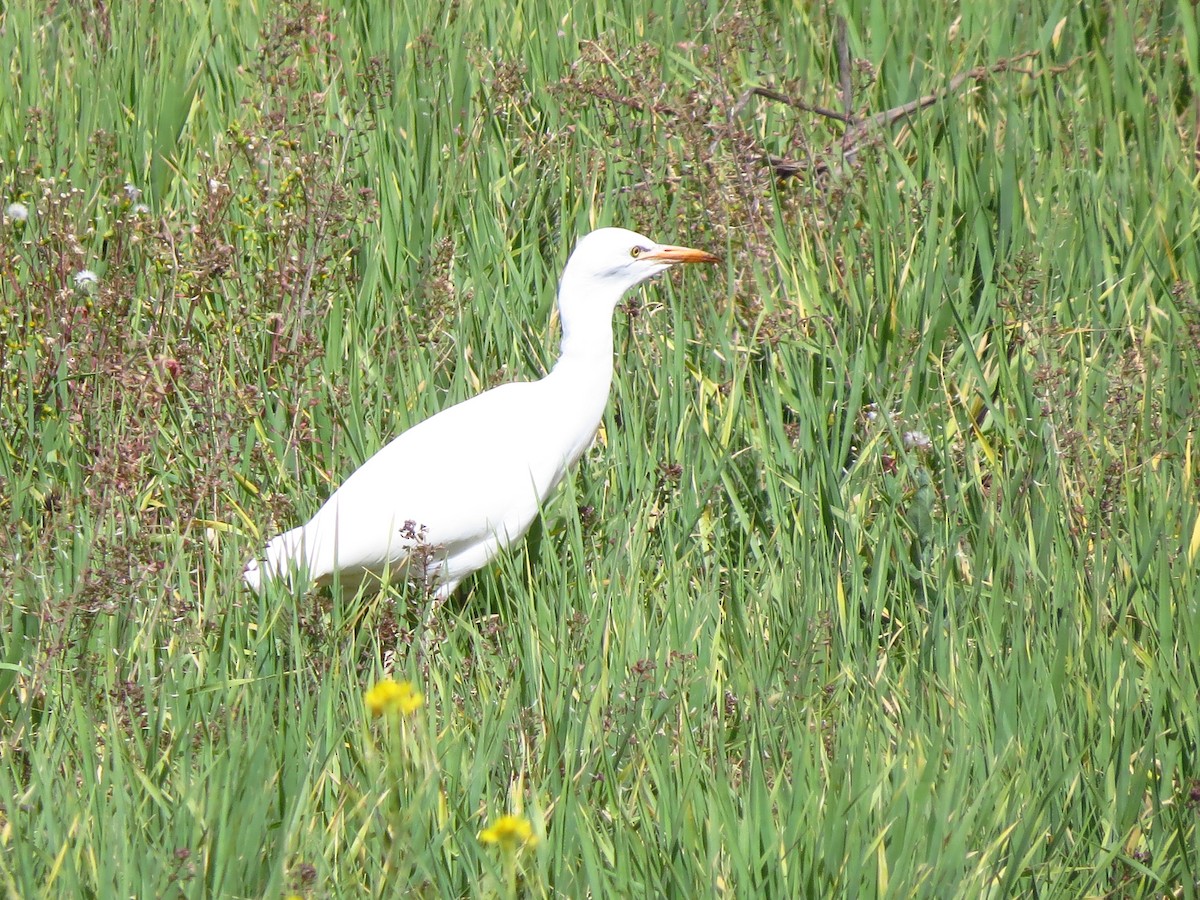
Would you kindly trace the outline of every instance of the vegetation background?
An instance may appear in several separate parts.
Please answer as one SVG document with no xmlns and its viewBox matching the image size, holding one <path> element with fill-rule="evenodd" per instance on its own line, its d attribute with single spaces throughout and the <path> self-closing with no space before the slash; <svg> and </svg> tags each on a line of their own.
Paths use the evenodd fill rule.
<svg viewBox="0 0 1200 900">
<path fill-rule="evenodd" d="M 569 4 L 291 0 L 13 1 L 0 10 L 0 203 L 0 588 L 0 880 L 8 897 L 678 896 L 1195 897 L 1200 890 L 1200 450 L 1196 447 L 1200 370 L 1200 39 L 1192 0 L 954 4 L 891 0 L 799 4 L 606 0 Z M 239 570 L 267 534 L 304 520 L 349 472 L 399 430 L 495 382 L 540 376 L 555 359 L 555 278 L 578 234 L 610 222 L 722 253 L 723 266 L 673 276 L 632 296 L 617 321 L 619 370 L 600 438 L 523 547 L 469 581 L 425 636 L 420 592 L 253 597 L 240 587 Z M 386 674 L 413 682 L 426 702 L 411 715 L 371 719 L 362 695 Z M 478 835 L 505 812 L 529 823 L 536 841 L 488 846 Z M 908 117 L 870 118 L 929 94 L 941 97 Z"/>
</svg>

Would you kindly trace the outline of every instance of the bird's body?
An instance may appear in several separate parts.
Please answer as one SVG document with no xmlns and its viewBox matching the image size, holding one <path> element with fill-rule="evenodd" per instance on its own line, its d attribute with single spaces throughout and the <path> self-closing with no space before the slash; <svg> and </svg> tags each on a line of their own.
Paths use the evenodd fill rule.
<svg viewBox="0 0 1200 900">
<path fill-rule="evenodd" d="M 269 541 L 262 561 L 250 560 L 244 578 L 256 590 L 275 578 L 355 585 L 371 573 L 433 584 L 439 599 L 447 597 L 465 576 L 487 564 L 495 555 L 525 534 L 547 498 L 593 440 L 606 404 L 613 371 L 612 312 L 626 290 L 677 262 L 713 262 L 716 258 L 700 251 L 656 244 L 643 236 L 621 229 L 601 229 L 581 239 L 565 270 L 558 298 L 564 336 L 559 360 L 551 372 L 538 381 L 506 383 L 446 409 L 400 434 L 353 473 L 309 522 Z"/>
<path fill-rule="evenodd" d="M 524 535 L 544 501 L 591 442 L 603 410 L 603 402 L 568 406 L 571 416 L 561 412 L 570 385 L 552 373 L 540 381 L 504 384 L 449 408 L 402 433 L 355 471 L 306 525 L 275 538 L 267 547 L 267 557 L 306 563 L 309 578 L 324 583 L 337 571 L 346 585 L 355 586 L 367 572 L 378 573 L 391 564 L 393 577 L 404 577 L 399 566 L 416 548 L 434 571 L 408 573 L 409 577 L 434 579 L 443 572 L 438 588 L 447 596 L 463 576 L 487 564 L 502 548 Z M 438 447 L 436 454 L 423 452 L 427 447 Z"/>
</svg>

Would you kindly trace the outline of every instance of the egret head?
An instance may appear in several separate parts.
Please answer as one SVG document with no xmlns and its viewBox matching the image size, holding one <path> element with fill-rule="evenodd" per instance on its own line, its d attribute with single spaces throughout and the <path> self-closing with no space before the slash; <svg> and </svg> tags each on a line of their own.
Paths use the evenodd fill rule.
<svg viewBox="0 0 1200 900">
<path fill-rule="evenodd" d="M 563 288 L 586 294 L 597 292 L 614 295 L 613 305 L 631 288 L 678 263 L 716 263 L 718 258 L 707 252 L 679 246 L 660 244 L 638 233 L 626 229 L 609 227 L 596 230 L 580 239 L 569 259 L 563 278 Z"/>
</svg>

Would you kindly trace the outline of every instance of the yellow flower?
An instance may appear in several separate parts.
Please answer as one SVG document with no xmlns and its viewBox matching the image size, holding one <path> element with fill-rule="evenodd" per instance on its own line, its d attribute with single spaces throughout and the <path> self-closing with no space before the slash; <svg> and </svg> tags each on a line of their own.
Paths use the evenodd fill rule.
<svg viewBox="0 0 1200 900">
<path fill-rule="evenodd" d="M 535 846 L 538 839 L 534 834 L 531 823 L 523 817 L 506 814 L 497 819 L 491 826 L 480 832 L 478 836 L 480 841 L 486 844 L 499 844 L 505 851 L 510 852 L 521 846 Z"/>
<path fill-rule="evenodd" d="M 410 680 L 398 682 L 388 678 L 379 682 L 364 694 L 364 701 L 371 714 L 375 716 L 403 714 L 410 715 L 420 708 L 424 699 L 422 693 L 416 689 Z"/>
</svg>

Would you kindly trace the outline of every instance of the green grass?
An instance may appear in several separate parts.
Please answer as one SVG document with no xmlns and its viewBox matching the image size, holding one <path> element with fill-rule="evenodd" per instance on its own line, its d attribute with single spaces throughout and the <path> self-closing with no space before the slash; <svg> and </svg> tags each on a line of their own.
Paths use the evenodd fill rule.
<svg viewBox="0 0 1200 900">
<path fill-rule="evenodd" d="M 0 880 L 8 897 L 152 897 L 567 896 L 1196 897 L 1200 892 L 1200 302 L 1199 35 L 1192 3 L 939 5 L 876 0 L 760 11 L 752 4 L 597 2 L 550 15 L 534 4 L 215 2 L 11 4 L 0 13 L 0 203 L 25 203 L 29 220 L 0 222 L 0 628 Z M 617 317 L 618 372 L 601 437 L 521 547 L 464 584 L 423 653 L 419 594 L 250 596 L 238 576 L 265 536 L 301 521 L 391 434 L 495 382 L 541 375 L 555 358 L 554 287 L 575 236 L 610 222 L 723 254 L 723 266 L 645 287 Z M 880 133 L 843 166 L 836 122 L 743 92 L 757 85 L 840 110 L 836 13 L 846 16 L 857 113 L 866 116 L 942 89 L 957 73 L 1038 51 Z M 410 720 L 371 720 L 362 693 L 387 673 L 416 682 L 427 702 Z M 477 834 L 510 810 L 531 820 L 539 842 L 509 858 Z M 803 177 L 777 181 L 760 162 L 766 153 L 807 162 Z"/>
</svg>

